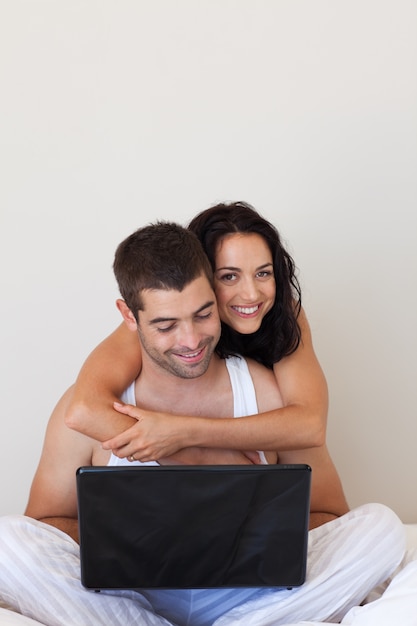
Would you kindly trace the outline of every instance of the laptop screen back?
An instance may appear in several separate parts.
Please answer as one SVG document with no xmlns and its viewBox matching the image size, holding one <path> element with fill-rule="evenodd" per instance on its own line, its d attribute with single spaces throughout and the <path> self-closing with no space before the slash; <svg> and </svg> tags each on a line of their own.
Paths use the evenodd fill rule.
<svg viewBox="0 0 417 626">
<path fill-rule="evenodd" d="M 81 565 L 81 579 L 84 587 L 98 589 L 248 587 L 301 585 L 305 578 L 311 469 L 304 465 L 238 466 L 174 466 L 84 467 L 77 471 Z"/>
</svg>

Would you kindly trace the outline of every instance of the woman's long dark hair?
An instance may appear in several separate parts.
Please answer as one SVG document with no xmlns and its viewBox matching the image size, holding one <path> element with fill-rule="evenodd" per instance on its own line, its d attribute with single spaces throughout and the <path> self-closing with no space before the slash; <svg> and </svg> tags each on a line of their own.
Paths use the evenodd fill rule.
<svg viewBox="0 0 417 626">
<path fill-rule="evenodd" d="M 266 314 L 258 331 L 251 334 L 241 334 L 222 322 L 222 333 L 217 350 L 219 355 L 223 357 L 233 354 L 238 354 L 249 357 L 271 368 L 273 364 L 295 351 L 300 343 L 301 332 L 297 321 L 301 307 L 301 289 L 295 273 L 296 268 L 293 260 L 284 247 L 277 229 L 257 212 L 252 206 L 244 202 L 237 202 L 229 204 L 219 204 L 200 213 L 190 222 L 189 227 L 199 238 L 215 272 L 215 254 L 219 241 L 231 233 L 255 233 L 261 235 L 271 251 L 276 285 L 276 294 L 274 304 L 270 311 Z"/>
</svg>

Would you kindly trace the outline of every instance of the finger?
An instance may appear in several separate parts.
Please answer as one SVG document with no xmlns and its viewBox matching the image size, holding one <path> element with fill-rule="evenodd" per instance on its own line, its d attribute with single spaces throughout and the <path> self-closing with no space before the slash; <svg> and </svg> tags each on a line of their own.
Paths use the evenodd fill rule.
<svg viewBox="0 0 417 626">
<path fill-rule="evenodd" d="M 122 449 L 118 448 L 115 448 L 111 450 L 111 451 L 113 455 L 121 459 L 129 456 L 129 453 Z"/>
<path fill-rule="evenodd" d="M 137 414 L 137 407 L 131 405 L 118 402 L 113 402 L 113 406 L 118 412 L 129 415 L 133 417 Z"/>
<path fill-rule="evenodd" d="M 259 453 L 256 451 L 244 451 L 243 453 L 252 463 L 257 464 L 261 464 L 261 461 Z"/>
<path fill-rule="evenodd" d="M 121 434 L 116 437 L 115 437 L 102 443 L 102 445 L 103 449 L 107 450 L 120 449 L 130 444 L 130 438 L 123 437 L 124 433 Z"/>
</svg>

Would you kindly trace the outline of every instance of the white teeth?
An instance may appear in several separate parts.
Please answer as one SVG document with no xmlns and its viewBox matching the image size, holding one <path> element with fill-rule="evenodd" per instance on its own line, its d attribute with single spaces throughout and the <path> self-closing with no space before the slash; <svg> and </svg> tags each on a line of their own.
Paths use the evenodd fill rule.
<svg viewBox="0 0 417 626">
<path fill-rule="evenodd" d="M 257 306 L 249 307 L 234 307 L 237 312 L 248 315 L 256 312 L 259 308 L 258 304 Z"/>
</svg>

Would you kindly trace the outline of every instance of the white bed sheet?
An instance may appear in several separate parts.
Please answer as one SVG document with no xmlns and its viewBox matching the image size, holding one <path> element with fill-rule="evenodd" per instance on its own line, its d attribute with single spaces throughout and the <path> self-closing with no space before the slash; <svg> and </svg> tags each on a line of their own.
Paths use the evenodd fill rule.
<svg viewBox="0 0 417 626">
<path fill-rule="evenodd" d="M 417 524 L 405 524 L 407 540 L 407 550 L 403 561 L 395 573 L 390 584 L 386 590 L 377 589 L 372 596 L 372 601 L 369 605 L 369 613 L 362 607 L 358 612 L 354 609 L 346 616 L 342 623 L 348 626 L 399 626 L 417 626 Z M 7 626 L 46 626 L 7 608 L 0 602 L 0 626 Z M 323 626 L 324 622 L 303 621 L 296 624 L 287 624 L 284 626 Z"/>
<path fill-rule="evenodd" d="M 13 611 L 5 608 L 0 607 L 0 622 L 1 626 L 39 626 L 40 623 Z"/>
</svg>

